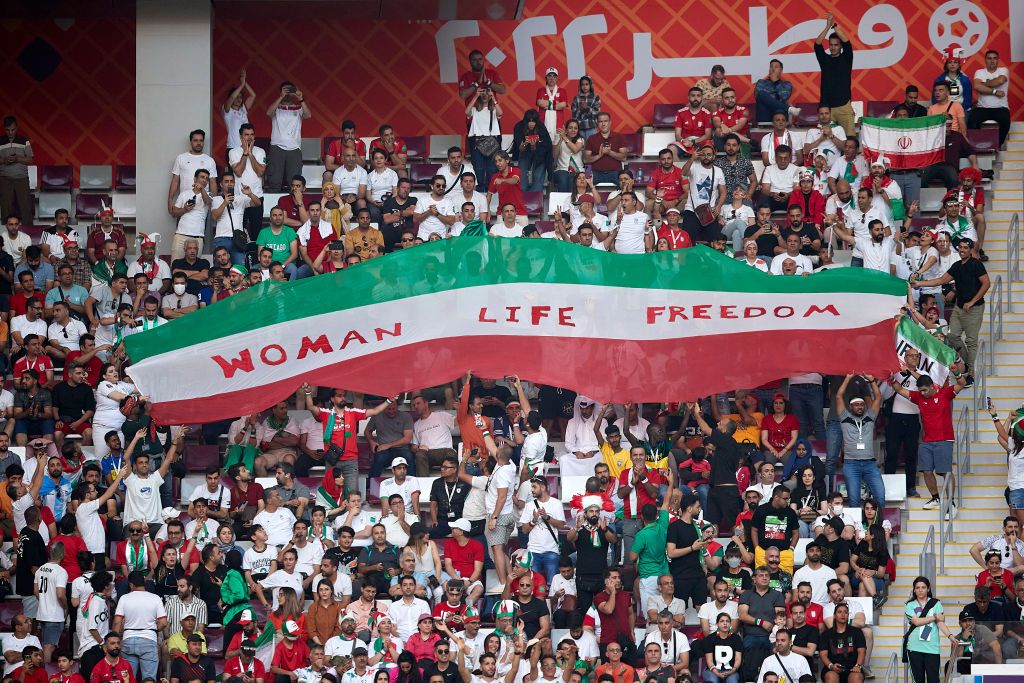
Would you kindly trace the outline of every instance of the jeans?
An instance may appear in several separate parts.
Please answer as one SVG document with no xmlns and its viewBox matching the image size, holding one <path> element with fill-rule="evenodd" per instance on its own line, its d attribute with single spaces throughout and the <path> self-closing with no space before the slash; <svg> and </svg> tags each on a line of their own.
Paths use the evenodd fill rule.
<svg viewBox="0 0 1024 683">
<path fill-rule="evenodd" d="M 155 678 L 158 672 L 158 647 L 156 641 L 138 637 L 126 638 L 122 641 L 122 654 L 135 671 L 136 679 Z"/>
<path fill-rule="evenodd" d="M 727 222 L 720 232 L 727 238 L 731 238 L 733 251 L 738 253 L 742 252 L 744 237 L 744 233 L 748 227 L 745 220 L 734 220 Z"/>
<path fill-rule="evenodd" d="M 477 188 L 485 194 L 488 190 L 490 178 L 497 172 L 496 164 L 492 158 L 486 157 L 476 149 L 475 141 L 475 137 L 467 137 L 467 144 L 469 149 L 468 154 L 471 160 L 474 171 L 477 181 Z"/>
<path fill-rule="evenodd" d="M 405 459 L 407 463 L 409 476 L 416 476 L 416 463 L 409 446 L 396 446 L 388 449 L 377 451 L 374 455 L 374 460 L 371 466 L 368 478 L 372 478 L 380 476 L 385 468 L 391 467 L 391 463 L 394 458 L 401 457 Z"/>
<path fill-rule="evenodd" d="M 707 509 L 709 492 L 711 488 L 709 484 L 700 484 L 695 487 L 691 487 L 681 483 L 680 488 L 681 492 L 685 494 L 696 494 L 701 504 L 702 511 Z"/>
<path fill-rule="evenodd" d="M 346 491 L 359 490 L 359 484 L 358 459 L 349 459 L 347 460 L 340 460 L 336 463 L 341 469 L 345 482 L 345 487 Z M 368 483 L 367 488 L 363 493 L 364 497 L 369 489 Z"/>
<path fill-rule="evenodd" d="M 841 427 L 839 421 L 834 419 L 829 419 L 826 425 L 826 453 L 825 470 L 827 475 L 835 475 L 843 440 Z"/>
<path fill-rule="evenodd" d="M 743 642 L 744 650 L 759 647 L 771 647 L 769 639 L 769 633 L 763 630 L 763 628 L 755 626 L 747 630 L 750 631 L 743 636 Z"/>
<path fill-rule="evenodd" d="M 602 171 L 596 170 L 593 171 L 593 181 L 595 185 L 604 184 L 618 185 L 618 175 L 620 171 L 619 169 Z"/>
<path fill-rule="evenodd" d="M 591 136 L 596 133 L 596 127 L 592 128 L 581 128 L 579 132 L 582 137 L 586 140 Z"/>
<path fill-rule="evenodd" d="M 897 472 L 899 454 L 902 446 L 904 458 L 906 477 L 906 491 L 910 493 L 916 490 L 917 472 L 917 458 L 920 430 L 920 415 L 897 413 L 893 412 L 886 426 L 886 447 L 885 474 L 893 474 Z"/>
<path fill-rule="evenodd" d="M 966 362 L 967 367 L 970 372 L 976 371 L 974 364 L 978 349 L 979 334 L 984 315 L 984 304 L 975 304 L 969 311 L 965 311 L 959 304 L 955 306 L 951 315 L 948 339 L 952 345 Z"/>
<path fill-rule="evenodd" d="M 940 179 L 947 190 L 952 189 L 958 185 L 958 177 L 957 169 L 945 162 L 934 164 L 927 167 L 923 170 L 921 178 L 921 187 L 927 187 L 933 179 Z"/>
<path fill-rule="evenodd" d="M 780 112 L 785 113 L 788 120 L 789 116 L 789 102 L 781 101 L 770 95 L 758 91 L 756 94 L 756 108 L 757 122 L 769 122 L 775 113 Z"/>
<path fill-rule="evenodd" d="M 550 551 L 551 552 L 533 553 L 533 557 L 532 570 L 542 574 L 549 585 L 554 577 L 558 572 L 558 567 L 560 555 L 558 552 Z"/>
<path fill-rule="evenodd" d="M 547 160 L 542 160 L 528 151 L 520 151 L 518 166 L 521 173 L 522 192 L 539 192 L 544 190 L 546 180 L 547 166 Z"/>
<path fill-rule="evenodd" d="M 909 207 L 912 202 L 919 201 L 921 188 L 922 185 L 920 172 L 916 170 L 910 171 L 890 172 L 890 176 L 902 192 L 905 206 Z"/>
<path fill-rule="evenodd" d="M 569 171 L 561 170 L 557 170 L 553 172 L 554 190 L 558 192 L 571 192 L 573 188 L 574 178 L 574 174 Z"/>
<path fill-rule="evenodd" d="M 233 239 L 229 237 L 218 237 L 214 239 L 212 244 L 214 251 L 221 247 L 227 249 L 230 255 L 232 264 L 244 264 L 245 256 L 245 251 L 240 251 L 235 248 Z"/>
<path fill-rule="evenodd" d="M 884 507 L 885 498 L 884 483 L 880 472 L 874 459 L 868 460 L 846 460 L 843 466 L 843 472 L 847 487 L 848 506 L 860 508 L 861 504 L 861 484 L 862 480 L 866 482 L 871 497 Z"/>
<path fill-rule="evenodd" d="M 293 177 L 302 172 L 302 149 L 287 150 L 271 145 L 268 151 L 266 168 L 263 183 L 264 191 L 273 193 L 286 191 Z"/>
<path fill-rule="evenodd" d="M 641 527 L 641 520 L 637 519 L 625 519 L 622 521 L 623 529 L 622 539 L 623 547 L 623 557 L 628 558 L 637 532 Z"/>
<path fill-rule="evenodd" d="M 821 384 L 797 384 L 789 386 L 789 398 L 800 425 L 799 433 L 801 437 L 806 437 L 813 433 L 816 438 L 823 438 L 826 434 L 823 416 L 824 402 L 824 394 Z"/>
<path fill-rule="evenodd" d="M 284 267 L 284 272 L 290 281 L 313 276 L 314 273 L 311 267 L 307 264 L 303 262 L 293 261 Z"/>
<path fill-rule="evenodd" d="M 711 669 L 705 669 L 703 673 L 703 680 L 707 683 L 740 683 L 739 672 L 735 672 L 723 679 L 713 673 Z"/>
</svg>

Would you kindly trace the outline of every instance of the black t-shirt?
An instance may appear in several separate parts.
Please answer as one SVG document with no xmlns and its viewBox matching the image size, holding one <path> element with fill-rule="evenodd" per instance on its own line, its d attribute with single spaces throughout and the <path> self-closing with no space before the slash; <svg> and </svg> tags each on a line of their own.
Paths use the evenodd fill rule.
<svg viewBox="0 0 1024 683">
<path fill-rule="evenodd" d="M 575 545 L 577 556 L 576 578 L 588 578 L 592 579 L 600 577 L 607 566 L 607 560 L 608 542 L 604 531 L 597 527 L 593 535 L 586 527 L 581 527 Z M 594 535 L 597 535 L 597 544 L 595 547 Z"/>
<path fill-rule="evenodd" d="M 182 683 L 194 679 L 198 679 L 205 682 L 216 680 L 217 676 L 214 666 L 213 660 L 207 655 L 200 655 L 198 661 L 193 663 L 186 655 L 181 655 L 173 659 L 171 665 L 171 679 L 177 678 Z"/>
<path fill-rule="evenodd" d="M 669 563 L 671 574 L 675 577 L 684 578 L 703 577 L 704 572 L 700 562 L 701 552 L 690 552 L 682 556 L 671 559 Z M 689 547 L 700 539 L 698 532 L 693 523 L 688 523 L 678 519 L 668 525 L 666 541 L 670 543 L 674 543 L 677 549 Z"/>
<path fill-rule="evenodd" d="M 34 580 L 34 571 L 49 561 L 46 546 L 40 533 L 33 529 L 27 527 L 19 531 L 17 552 L 18 556 L 16 572 L 18 595 L 24 597 L 33 596 Z"/>
<path fill-rule="evenodd" d="M 821 104 L 834 108 L 850 103 L 851 99 L 851 90 L 853 55 L 852 44 L 848 41 L 842 41 L 842 49 L 839 55 L 834 57 L 827 53 L 820 41 L 816 41 L 814 47 L 815 54 L 821 71 L 820 100 Z"/>
<path fill-rule="evenodd" d="M 792 532 L 799 530 L 799 519 L 794 510 L 788 506 L 777 510 L 772 504 L 768 503 L 759 506 L 753 515 L 751 522 L 752 528 L 757 530 L 760 548 L 776 547 L 781 551 L 790 549 L 791 545 L 790 541 Z"/>
<path fill-rule="evenodd" d="M 859 567 L 873 571 L 885 567 L 888 563 L 889 556 L 884 544 L 884 542 L 875 541 L 876 550 L 869 550 L 867 541 L 861 541 L 856 547 L 852 553 L 857 556 Z"/>
<path fill-rule="evenodd" d="M 171 273 L 179 271 L 197 271 L 208 270 L 212 267 L 208 259 L 198 258 L 195 263 L 190 264 L 183 258 L 172 260 L 171 267 Z M 201 282 L 190 277 L 186 282 L 186 292 L 198 296 L 199 291 L 206 285 Z"/>
<path fill-rule="evenodd" d="M 821 547 L 821 560 L 823 564 L 835 570 L 843 562 L 849 562 L 850 555 L 848 542 L 839 537 L 834 541 L 828 541 L 824 534 L 820 534 L 815 540 Z"/>
<path fill-rule="evenodd" d="M 458 479 L 454 485 L 439 477 L 432 484 L 430 494 L 430 501 L 436 503 L 438 507 L 438 521 L 449 521 L 449 522 L 462 517 L 464 505 L 469 492 L 469 486 Z"/>
<path fill-rule="evenodd" d="M 972 257 L 965 261 L 957 261 L 952 264 L 947 272 L 956 282 L 956 305 L 961 307 L 975 296 L 981 287 L 980 277 L 988 274 L 984 264 L 978 259 Z M 983 304 L 985 299 L 981 297 L 976 303 Z"/>
<path fill-rule="evenodd" d="M 819 651 L 827 651 L 830 663 L 838 664 L 848 670 L 857 663 L 857 649 L 867 647 L 863 634 L 860 629 L 848 625 L 845 631 L 840 634 L 834 628 L 825 630 L 820 637 Z"/>
<path fill-rule="evenodd" d="M 720 671 L 729 670 L 735 666 L 736 655 L 743 652 L 743 642 L 741 637 L 734 633 L 723 639 L 717 631 L 714 635 L 707 637 L 704 641 L 705 654 L 711 653 L 712 657 L 713 668 Z"/>
<path fill-rule="evenodd" d="M 337 546 L 334 546 L 325 550 L 324 557 L 337 560 L 340 572 L 349 574 L 354 576 L 357 571 L 357 567 L 360 548 L 352 547 L 346 551 Z"/>
<path fill-rule="evenodd" d="M 412 216 L 408 215 L 396 222 L 388 224 L 381 221 L 380 228 L 383 235 L 386 249 L 390 252 L 399 244 L 402 232 L 408 230 L 416 231 Z M 389 214 L 396 210 L 401 211 L 410 206 L 416 207 L 417 199 L 411 196 L 404 202 L 400 202 L 393 196 L 389 196 L 383 201 L 382 214 Z"/>
<path fill-rule="evenodd" d="M 6 272 L 13 278 L 13 273 L 15 268 L 13 259 L 9 254 L 4 251 L 0 250 L 0 271 Z M 11 295 L 13 286 L 12 282 L 0 277 L 0 295 Z"/>
<path fill-rule="evenodd" d="M 96 407 L 95 394 L 89 386 L 81 383 L 72 387 L 65 381 L 56 385 L 52 391 L 53 404 L 60 419 L 66 421 L 73 421 L 81 418 L 85 411 L 94 411 Z"/>
<path fill-rule="evenodd" d="M 747 569 L 743 568 L 738 569 L 739 574 L 733 574 L 729 572 L 729 568 L 723 564 L 716 572 L 715 578 L 724 580 L 729 584 L 734 596 L 736 593 L 735 589 L 740 589 L 744 591 L 751 590 L 753 587 L 751 575 Z"/>
<path fill-rule="evenodd" d="M 423 671 L 423 681 L 429 681 L 433 675 L 438 675 L 443 678 L 445 683 L 462 683 L 463 680 L 459 672 L 458 664 L 450 662 L 444 671 L 439 670 L 437 662 L 431 662 Z"/>
<path fill-rule="evenodd" d="M 191 576 L 190 582 L 199 597 L 209 605 L 216 606 L 221 594 L 221 588 L 220 583 L 214 583 L 211 579 L 214 577 L 223 580 L 227 572 L 226 567 L 222 565 L 218 566 L 214 572 L 210 572 L 202 563 Z"/>
<path fill-rule="evenodd" d="M 976 602 L 971 602 L 964 606 L 963 611 L 974 617 L 977 622 L 999 622 L 1006 621 L 1006 615 L 1002 606 L 997 602 L 992 602 L 988 603 L 988 607 L 985 612 L 981 612 L 978 608 Z"/>
<path fill-rule="evenodd" d="M 764 234 L 756 238 L 757 248 L 758 255 L 766 255 L 770 256 L 774 255 L 774 249 L 779 246 L 778 238 L 774 233 L 770 232 L 768 234 Z M 744 239 L 751 237 L 759 230 L 759 225 L 755 224 L 747 228 L 744 233 Z"/>
<path fill-rule="evenodd" d="M 790 629 L 793 645 L 799 647 L 805 647 L 812 643 L 816 646 L 819 644 L 820 637 L 820 633 L 817 627 L 806 624 L 798 628 L 794 627 Z M 812 671 L 814 671 L 813 658 L 806 658 Z"/>
<path fill-rule="evenodd" d="M 736 473 L 740 456 L 737 444 L 734 439 L 715 428 L 709 436 L 709 442 L 715 446 L 715 451 L 711 459 L 710 482 L 713 487 L 722 484 L 729 484 L 736 485 Z"/>
<path fill-rule="evenodd" d="M 542 617 L 550 615 L 549 609 L 545 601 L 535 597 L 532 597 L 529 602 L 523 603 L 517 599 L 516 602 L 520 609 L 520 618 L 523 622 L 526 635 L 528 639 L 533 638 L 539 631 L 541 627 L 540 621 Z"/>
<path fill-rule="evenodd" d="M 512 400 L 512 393 L 505 387 L 500 385 L 496 385 L 488 388 L 478 386 L 471 391 L 471 398 L 478 396 L 482 398 L 495 398 L 506 404 Z M 483 415 L 492 419 L 506 415 L 504 405 L 488 405 L 484 404 L 482 411 Z"/>
<path fill-rule="evenodd" d="M 789 235 L 794 233 L 811 241 L 821 239 L 821 235 L 813 223 L 804 222 L 799 231 L 793 230 L 791 226 L 787 224 L 781 231 L 783 241 L 787 240 Z M 804 255 L 811 256 L 817 255 L 817 251 L 812 244 L 801 245 L 800 253 Z"/>
</svg>

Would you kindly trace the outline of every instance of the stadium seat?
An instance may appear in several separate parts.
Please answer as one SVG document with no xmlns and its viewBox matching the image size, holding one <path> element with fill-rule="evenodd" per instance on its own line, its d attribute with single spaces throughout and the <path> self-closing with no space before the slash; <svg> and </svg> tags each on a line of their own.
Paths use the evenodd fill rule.
<svg viewBox="0 0 1024 683">
<path fill-rule="evenodd" d="M 286 196 L 282 193 L 264 193 L 262 205 L 264 218 L 269 218 L 270 212 L 277 204 L 281 197 Z"/>
<path fill-rule="evenodd" d="M 652 125 L 656 128 L 673 128 L 677 111 L 686 105 L 682 103 L 677 104 L 655 104 L 652 116 Z"/>
<path fill-rule="evenodd" d="M 555 212 L 561 208 L 565 207 L 570 203 L 571 197 L 571 193 L 567 192 L 559 192 L 551 191 L 548 196 L 548 208 L 547 213 L 549 216 L 553 216 Z"/>
<path fill-rule="evenodd" d="M 185 457 L 186 472 L 204 472 L 209 467 L 220 467 L 220 460 L 219 447 L 216 445 L 207 445 L 194 444 L 186 446 Z"/>
<path fill-rule="evenodd" d="M 321 139 L 321 158 L 325 160 L 327 156 L 328 150 L 331 144 L 335 141 L 340 140 L 340 136 L 328 136 Z"/>
<path fill-rule="evenodd" d="M 857 122 L 864 116 L 865 105 L 864 101 L 859 100 L 851 101 L 851 107 L 853 110 L 854 117 L 854 121 Z"/>
<path fill-rule="evenodd" d="M 554 222 L 549 220 L 543 220 L 537 221 L 534 224 L 542 235 L 545 234 L 554 232 Z"/>
<path fill-rule="evenodd" d="M 136 165 L 119 165 L 116 167 L 115 180 L 115 189 L 120 192 L 135 192 L 136 188 Z"/>
<path fill-rule="evenodd" d="M 38 166 L 34 165 L 29 165 L 27 168 L 29 179 L 29 187 L 30 191 L 35 192 L 38 188 Z"/>
<path fill-rule="evenodd" d="M 260 148 L 269 154 L 271 143 L 271 137 L 256 137 L 254 141 L 255 146 Z"/>
<path fill-rule="evenodd" d="M 796 103 L 794 106 L 800 110 L 792 124 L 798 127 L 812 127 L 818 125 L 817 108 L 817 103 L 805 102 L 803 103 Z"/>
<path fill-rule="evenodd" d="M 423 159 L 427 158 L 427 138 L 424 136 L 411 136 L 404 138 L 407 150 L 407 159 L 411 160 L 416 159 Z M 444 155 L 446 159 L 447 154 Z"/>
<path fill-rule="evenodd" d="M 920 210 L 924 213 L 936 213 L 941 207 L 942 200 L 946 192 L 945 187 L 922 187 L 920 195 Z"/>
<path fill-rule="evenodd" d="M 111 198 L 107 195 L 84 193 L 79 193 L 76 199 L 75 206 L 75 213 L 77 218 L 93 218 L 97 216 L 103 207 L 111 205 Z"/>
<path fill-rule="evenodd" d="M 453 146 L 462 146 L 463 136 L 455 134 L 450 134 L 446 135 L 429 135 L 428 153 L 427 158 L 432 159 L 443 160 L 447 158 L 447 150 Z"/>
<path fill-rule="evenodd" d="M 74 206 L 71 191 L 66 192 L 40 192 L 38 199 L 38 208 L 37 215 L 41 216 L 50 217 L 59 209 L 64 209 L 70 211 Z"/>
<path fill-rule="evenodd" d="M 660 150 L 665 148 L 668 144 L 674 141 L 674 132 L 664 131 L 656 131 L 658 132 L 646 133 L 643 134 L 642 156 L 645 158 L 656 159 Z"/>
<path fill-rule="evenodd" d="M 321 140 L 318 138 L 312 138 L 302 137 L 300 147 L 302 154 L 302 158 L 304 162 L 316 163 L 321 161 Z"/>
<path fill-rule="evenodd" d="M 635 182 L 634 187 L 646 187 L 650 179 L 652 173 L 660 166 L 659 162 L 653 161 L 633 161 L 628 164 L 629 169 L 633 172 Z"/>
<path fill-rule="evenodd" d="M 34 244 L 38 244 L 44 231 L 49 226 L 39 225 L 30 225 L 22 224 L 20 231 L 29 237 Z"/>
<path fill-rule="evenodd" d="M 892 111 L 899 103 L 896 101 L 885 100 L 881 101 L 868 101 L 866 105 L 865 116 L 873 118 L 881 118 L 888 117 Z"/>
<path fill-rule="evenodd" d="M 39 180 L 39 187 L 43 192 L 71 191 L 73 187 L 73 181 L 74 175 L 72 165 L 43 165 L 41 169 Z"/>
<path fill-rule="evenodd" d="M 974 150 L 976 154 L 996 154 L 999 150 L 999 143 L 998 130 L 994 128 L 985 128 L 983 129 L 974 129 L 968 130 L 967 138 Z"/>
<path fill-rule="evenodd" d="M 571 476 L 562 478 L 560 494 L 560 500 L 566 505 L 570 505 L 573 495 L 582 495 L 585 490 L 586 481 L 588 477 L 584 476 Z"/>
<path fill-rule="evenodd" d="M 542 215 L 544 210 L 543 197 L 543 191 L 535 192 L 523 192 L 523 202 L 528 216 L 538 218 Z"/>
<path fill-rule="evenodd" d="M 899 474 L 883 474 L 882 477 L 886 500 L 886 503 L 891 504 L 902 505 L 906 499 L 906 476 L 901 473 Z"/>
<path fill-rule="evenodd" d="M 626 139 L 627 158 L 636 158 L 642 155 L 643 149 L 643 136 L 639 133 L 627 133 L 622 135 Z"/>
<path fill-rule="evenodd" d="M 752 156 L 759 156 L 761 147 L 761 142 L 764 137 L 770 133 L 767 131 L 756 131 L 752 130 L 749 135 L 751 143 Z"/>
<path fill-rule="evenodd" d="M 916 217 L 912 219 L 911 226 L 923 230 L 927 229 L 929 230 L 933 229 L 937 226 L 939 218 L 935 217 Z"/>
<path fill-rule="evenodd" d="M 438 163 L 430 163 L 418 162 L 409 164 L 409 175 L 414 186 L 428 186 L 438 167 Z"/>
<path fill-rule="evenodd" d="M 120 219 L 128 218 L 135 219 L 137 212 L 136 201 L 136 197 L 134 193 L 118 193 L 111 196 L 112 208 L 116 217 Z"/>
<path fill-rule="evenodd" d="M 109 165 L 82 165 L 79 171 L 79 188 L 83 191 L 109 191 L 112 186 L 112 167 Z"/>
<path fill-rule="evenodd" d="M 304 164 L 301 172 L 306 181 L 306 188 L 321 190 L 323 182 L 323 175 L 326 170 L 325 166 L 321 165 L 312 165 Z"/>
</svg>

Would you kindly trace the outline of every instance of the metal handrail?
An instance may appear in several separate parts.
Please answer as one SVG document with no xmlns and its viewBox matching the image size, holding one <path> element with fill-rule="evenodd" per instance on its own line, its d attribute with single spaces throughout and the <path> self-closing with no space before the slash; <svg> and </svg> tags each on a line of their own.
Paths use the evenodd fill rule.
<svg viewBox="0 0 1024 683">
<path fill-rule="evenodd" d="M 936 580 L 937 576 L 935 563 L 936 551 L 936 540 L 935 525 L 929 527 L 919 558 L 919 571 L 917 575 L 927 577 L 932 585 L 933 593 L 937 591 Z"/>
<path fill-rule="evenodd" d="M 899 657 L 894 651 L 890 656 L 884 673 L 882 677 L 883 683 L 896 683 L 894 676 L 898 676 L 899 672 Z"/>
<path fill-rule="evenodd" d="M 1007 243 L 1007 256 L 1008 260 L 1007 269 L 1007 278 L 1010 283 L 1018 282 L 1020 278 L 1020 213 L 1015 213 L 1012 217 L 1008 232 Z M 1007 311 L 1013 312 L 1012 296 L 1007 298 L 1009 298 Z"/>
<path fill-rule="evenodd" d="M 1009 296 L 1008 287 L 1004 287 L 1004 283 L 1002 275 L 997 275 L 990 290 L 989 321 L 989 339 L 995 341 L 1003 339 L 1003 326 L 1004 304 L 1008 302 L 1012 297 Z M 994 372 L 994 363 L 990 363 L 990 372 Z"/>
</svg>

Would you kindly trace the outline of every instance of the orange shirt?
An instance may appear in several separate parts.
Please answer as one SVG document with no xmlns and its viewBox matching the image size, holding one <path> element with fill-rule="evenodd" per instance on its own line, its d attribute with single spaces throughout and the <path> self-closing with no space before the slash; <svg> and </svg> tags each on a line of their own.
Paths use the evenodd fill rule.
<svg viewBox="0 0 1024 683">
<path fill-rule="evenodd" d="M 614 677 L 614 683 L 633 683 L 636 679 L 635 669 L 629 665 L 623 664 L 617 672 L 612 670 L 610 664 L 606 663 L 598 666 L 595 671 L 595 680 L 599 680 L 602 675 L 608 674 Z"/>
<path fill-rule="evenodd" d="M 465 383 L 460 398 L 460 402 L 456 417 L 460 430 L 464 453 L 468 454 L 474 448 L 478 448 L 483 457 L 487 458 L 487 451 L 482 432 L 476 423 L 477 417 L 469 411 L 470 383 Z M 479 417 L 483 422 L 487 431 L 492 431 L 491 421 L 488 417 L 483 416 Z"/>
<path fill-rule="evenodd" d="M 948 115 L 952 119 L 951 130 L 963 133 L 960 126 L 960 121 L 964 120 L 965 116 L 964 110 L 961 104 L 947 101 L 946 103 L 938 103 L 931 105 L 928 109 L 928 116 L 939 115 Z"/>
</svg>

